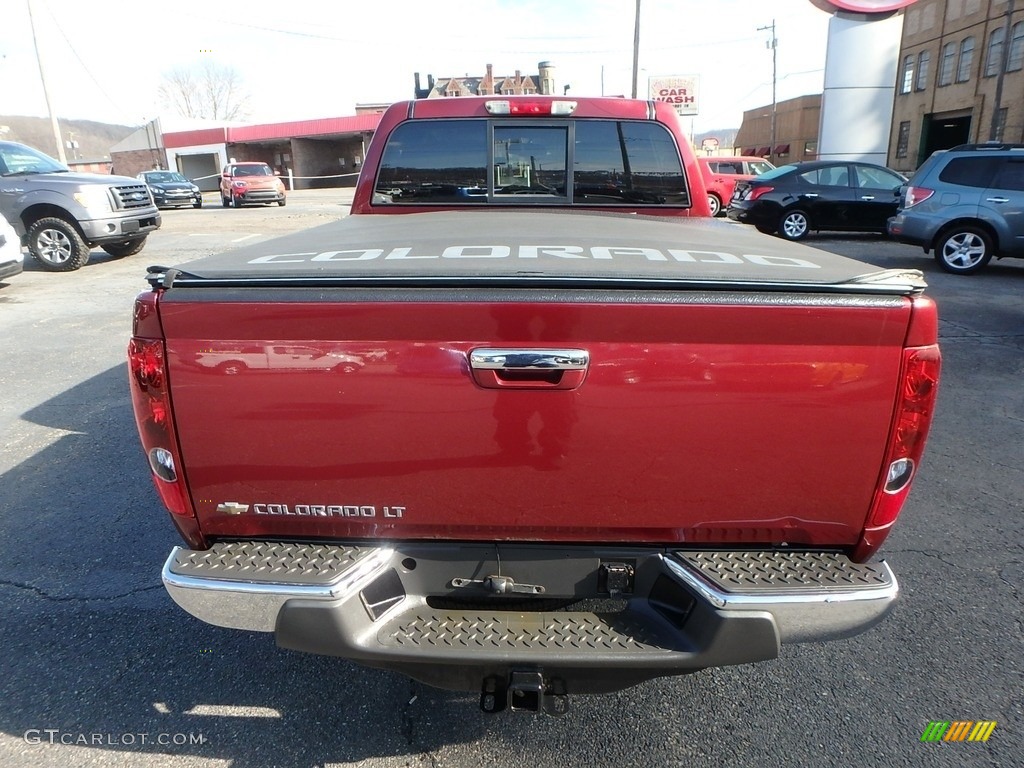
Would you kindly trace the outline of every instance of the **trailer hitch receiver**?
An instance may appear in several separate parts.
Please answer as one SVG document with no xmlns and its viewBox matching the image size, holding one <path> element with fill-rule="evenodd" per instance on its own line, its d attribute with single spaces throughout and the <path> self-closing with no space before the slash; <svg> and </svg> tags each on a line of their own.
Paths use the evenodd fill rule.
<svg viewBox="0 0 1024 768">
<path fill-rule="evenodd" d="M 516 712 L 543 713 L 560 717 L 568 712 L 568 698 L 565 683 L 557 678 L 545 681 L 542 671 L 512 671 L 507 680 L 494 676 L 487 677 L 483 682 L 480 704 L 482 711 L 489 713 L 496 713 L 508 709 Z"/>
</svg>

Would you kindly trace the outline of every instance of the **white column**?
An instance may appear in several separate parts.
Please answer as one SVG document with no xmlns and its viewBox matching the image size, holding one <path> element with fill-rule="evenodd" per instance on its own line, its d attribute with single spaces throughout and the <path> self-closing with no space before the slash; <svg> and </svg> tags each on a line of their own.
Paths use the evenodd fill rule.
<svg viewBox="0 0 1024 768">
<path fill-rule="evenodd" d="M 860 160 L 885 166 L 887 158 L 903 22 L 903 14 L 895 14 L 879 19 L 860 14 L 837 12 L 829 22 L 823 94 L 819 128 L 818 157 L 824 160 Z"/>
</svg>

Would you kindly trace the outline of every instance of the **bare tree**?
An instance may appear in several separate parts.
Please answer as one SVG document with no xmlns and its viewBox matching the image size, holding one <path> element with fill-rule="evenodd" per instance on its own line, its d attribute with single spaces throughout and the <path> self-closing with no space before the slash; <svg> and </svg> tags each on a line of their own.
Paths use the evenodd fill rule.
<svg viewBox="0 0 1024 768">
<path fill-rule="evenodd" d="M 240 74 L 232 67 L 205 60 L 200 64 L 188 68 L 180 67 L 165 73 L 158 89 L 158 95 L 165 106 L 185 117 L 215 120 L 239 120 L 248 117 L 248 95 L 244 90 Z"/>
</svg>

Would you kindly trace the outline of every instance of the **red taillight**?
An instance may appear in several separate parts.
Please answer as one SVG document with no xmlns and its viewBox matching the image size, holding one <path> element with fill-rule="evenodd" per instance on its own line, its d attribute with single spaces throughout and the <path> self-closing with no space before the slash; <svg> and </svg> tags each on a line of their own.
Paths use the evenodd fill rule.
<svg viewBox="0 0 1024 768">
<path fill-rule="evenodd" d="M 893 452 L 898 457 L 918 457 L 922 454 L 927 432 L 931 422 L 937 390 L 940 365 L 940 356 L 937 346 L 932 346 L 905 350 L 902 401 L 898 420 L 894 431 Z M 886 490 L 893 492 L 899 488 L 893 487 Z"/>
<path fill-rule="evenodd" d="M 934 190 L 925 188 L 909 186 L 906 191 L 903 208 L 909 208 L 929 198 L 934 194 Z"/>
<path fill-rule="evenodd" d="M 747 199 L 752 202 L 765 194 L 773 191 L 775 189 L 770 186 L 751 186 Z"/>
<path fill-rule="evenodd" d="M 920 463 L 935 407 L 941 363 L 941 356 L 937 345 L 931 345 L 904 349 L 901 385 L 895 421 L 891 430 L 888 448 L 863 537 L 854 555 L 855 560 L 861 561 L 873 554 L 881 544 L 899 515 L 910 489 L 913 478 Z"/>
<path fill-rule="evenodd" d="M 173 420 L 167 377 L 166 354 L 163 340 L 159 338 L 146 338 L 135 335 L 131 338 L 128 347 L 129 382 L 134 412 L 141 442 L 152 472 L 153 480 L 162 502 L 172 514 L 172 518 L 180 531 L 191 546 L 198 546 L 202 542 L 192 505 L 187 493 Z M 135 316 L 135 330 L 136 334 L 144 327 L 151 331 L 158 327 L 154 294 L 145 294 L 136 301 Z"/>
<path fill-rule="evenodd" d="M 872 556 L 885 540 L 900 513 L 919 465 L 935 407 L 941 366 L 941 355 L 937 344 L 938 330 L 938 316 L 934 302 L 926 295 L 912 298 L 912 309 L 902 357 L 895 413 L 874 496 L 860 540 L 855 547 L 851 557 L 857 562 L 863 562 Z"/>
<path fill-rule="evenodd" d="M 165 505 L 173 514 L 190 516 L 194 514 L 184 489 L 179 470 L 180 464 L 174 432 L 166 383 L 163 340 L 132 338 L 129 343 L 128 354 L 134 412 L 141 440 L 151 468 L 157 489 Z"/>
</svg>

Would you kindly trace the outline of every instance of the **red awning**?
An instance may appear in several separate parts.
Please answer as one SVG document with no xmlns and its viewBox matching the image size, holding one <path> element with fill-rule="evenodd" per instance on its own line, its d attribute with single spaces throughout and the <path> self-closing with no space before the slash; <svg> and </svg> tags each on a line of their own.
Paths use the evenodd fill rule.
<svg viewBox="0 0 1024 768">
<path fill-rule="evenodd" d="M 790 144 L 780 144 L 775 147 L 774 155 L 788 155 L 790 148 Z"/>
<path fill-rule="evenodd" d="M 755 154 L 758 156 L 769 156 L 771 147 L 767 146 L 762 146 L 764 147 L 759 148 Z"/>
<path fill-rule="evenodd" d="M 756 151 L 756 147 L 751 147 L 743 150 L 743 154 L 747 156 L 754 156 Z"/>
</svg>

